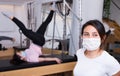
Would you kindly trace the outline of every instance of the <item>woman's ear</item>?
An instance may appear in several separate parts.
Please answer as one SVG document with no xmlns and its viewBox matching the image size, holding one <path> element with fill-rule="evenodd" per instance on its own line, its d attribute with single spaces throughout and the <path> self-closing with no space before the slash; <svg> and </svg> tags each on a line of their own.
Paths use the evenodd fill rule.
<svg viewBox="0 0 120 76">
<path fill-rule="evenodd" d="M 107 36 L 105 35 L 104 34 L 102 41 L 103 44 L 105 41 Z"/>
<path fill-rule="evenodd" d="M 103 37 L 104 41 L 105 40 L 107 36 L 105 34 Z"/>
</svg>

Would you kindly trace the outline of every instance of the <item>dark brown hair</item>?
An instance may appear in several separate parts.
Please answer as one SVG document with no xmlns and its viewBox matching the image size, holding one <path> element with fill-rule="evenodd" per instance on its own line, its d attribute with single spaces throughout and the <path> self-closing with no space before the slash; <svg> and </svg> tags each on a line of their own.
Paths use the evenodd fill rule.
<svg viewBox="0 0 120 76">
<path fill-rule="evenodd" d="M 14 57 L 10 60 L 10 63 L 15 65 L 19 65 L 25 62 L 26 61 L 21 60 L 21 59 L 16 53 L 12 56 Z"/>
</svg>

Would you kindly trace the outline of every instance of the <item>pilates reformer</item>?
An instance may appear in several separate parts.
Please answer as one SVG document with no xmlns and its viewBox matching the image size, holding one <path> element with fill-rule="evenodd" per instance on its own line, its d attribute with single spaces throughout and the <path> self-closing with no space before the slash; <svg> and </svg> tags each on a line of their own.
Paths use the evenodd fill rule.
<svg viewBox="0 0 120 76">
<path fill-rule="evenodd" d="M 10 64 L 10 59 L 0 60 L 0 76 L 26 76 L 24 75 L 33 76 L 41 76 L 46 75 L 59 73 L 63 72 L 72 71 L 76 63 L 76 59 L 75 57 L 64 54 L 55 54 L 53 55 L 48 55 L 47 57 L 49 56 L 56 57 L 60 58 L 62 61 L 62 63 L 58 64 L 54 61 L 46 62 L 32 63 L 28 63 L 26 62 L 22 64 L 18 65 L 16 65 Z"/>
</svg>

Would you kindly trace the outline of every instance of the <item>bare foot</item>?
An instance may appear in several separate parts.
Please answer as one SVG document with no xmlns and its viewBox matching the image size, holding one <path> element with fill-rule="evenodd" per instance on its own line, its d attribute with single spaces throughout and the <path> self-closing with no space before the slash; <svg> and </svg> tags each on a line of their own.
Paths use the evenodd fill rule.
<svg viewBox="0 0 120 76">
<path fill-rule="evenodd" d="M 57 10 L 56 7 L 56 3 L 54 2 L 52 2 L 50 6 L 50 10 L 56 11 Z"/>
</svg>

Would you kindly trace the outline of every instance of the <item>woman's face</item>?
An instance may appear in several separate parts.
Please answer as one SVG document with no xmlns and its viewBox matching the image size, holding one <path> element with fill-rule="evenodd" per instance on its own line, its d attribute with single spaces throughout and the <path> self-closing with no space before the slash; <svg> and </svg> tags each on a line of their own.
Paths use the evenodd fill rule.
<svg viewBox="0 0 120 76">
<path fill-rule="evenodd" d="M 98 32 L 95 27 L 94 27 L 90 25 L 88 25 L 88 26 L 84 28 L 82 38 L 100 38 L 100 36 Z"/>
<path fill-rule="evenodd" d="M 83 42 L 82 41 L 83 48 L 84 48 L 88 51 L 95 51 L 99 49 L 101 44 L 101 39 L 99 34 L 97 30 L 96 31 L 96 27 L 95 29 L 92 25 L 89 25 L 85 27 L 83 31 L 83 36 L 82 34 Z"/>
</svg>

